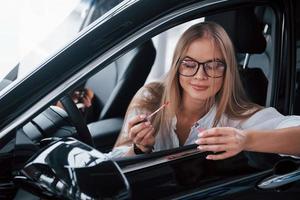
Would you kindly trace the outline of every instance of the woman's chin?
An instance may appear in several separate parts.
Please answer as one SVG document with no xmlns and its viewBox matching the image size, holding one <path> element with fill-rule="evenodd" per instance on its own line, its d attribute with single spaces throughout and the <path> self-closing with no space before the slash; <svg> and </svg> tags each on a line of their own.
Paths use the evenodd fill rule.
<svg viewBox="0 0 300 200">
<path fill-rule="evenodd" d="M 191 97 L 195 100 L 203 102 L 201 101 L 207 101 L 208 100 L 210 96 L 206 94 L 192 94 Z"/>
</svg>

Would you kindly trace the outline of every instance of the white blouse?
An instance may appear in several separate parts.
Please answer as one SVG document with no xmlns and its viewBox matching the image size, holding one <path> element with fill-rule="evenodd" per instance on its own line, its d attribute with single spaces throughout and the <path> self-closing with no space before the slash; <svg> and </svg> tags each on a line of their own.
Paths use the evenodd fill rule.
<svg viewBox="0 0 300 200">
<path fill-rule="evenodd" d="M 300 126 L 300 116 L 285 116 L 279 113 L 275 108 L 269 107 L 270 108 L 265 108 L 257 112 L 249 118 L 245 120 L 235 120 L 229 119 L 224 113 L 220 121 L 217 125 L 217 127 L 232 127 L 243 130 L 251 129 L 252 130 L 269 130 L 289 127 L 296 126 Z M 177 121 L 175 116 L 172 120 L 170 128 L 165 128 L 164 130 L 160 130 L 155 139 L 154 151 L 162 150 L 179 147 L 179 140 L 175 132 L 176 130 L 176 125 Z M 213 123 L 216 112 L 216 107 L 214 106 L 209 112 L 195 123 L 191 128 L 189 135 L 186 140 L 184 145 L 194 144 L 198 136 L 199 130 L 207 129 L 212 128 Z"/>
<path fill-rule="evenodd" d="M 300 116 L 285 116 L 279 113 L 275 108 L 269 107 L 270 108 L 265 108 L 257 112 L 249 118 L 245 120 L 237 120 L 229 119 L 224 113 L 220 120 L 216 127 L 232 127 L 243 130 L 249 129 L 254 130 L 269 130 L 289 127 L 296 126 L 300 126 Z M 170 122 L 170 126 L 160 129 L 156 136 L 155 140 L 154 151 L 164 150 L 179 147 L 179 140 L 176 133 L 176 126 L 177 120 L 175 116 Z M 189 135 L 186 140 L 184 145 L 194 144 L 196 139 L 198 138 L 199 129 L 207 129 L 212 128 L 213 123 L 216 112 L 216 106 L 213 106 L 210 111 L 195 123 L 191 128 Z M 121 156 L 128 151 L 131 146 L 121 146 L 117 147 L 110 153 L 112 157 Z M 126 130 L 128 121 L 132 117 L 142 113 L 144 113 L 140 110 L 135 109 L 128 115 L 124 122 L 124 126 L 123 130 Z M 122 137 L 129 137 L 126 134 Z"/>
</svg>

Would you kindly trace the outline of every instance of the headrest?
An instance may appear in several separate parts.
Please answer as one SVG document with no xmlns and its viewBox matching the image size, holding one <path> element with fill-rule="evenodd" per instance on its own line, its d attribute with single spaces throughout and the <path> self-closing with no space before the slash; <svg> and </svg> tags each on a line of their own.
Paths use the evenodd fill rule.
<svg viewBox="0 0 300 200">
<path fill-rule="evenodd" d="M 245 7 L 230 11 L 229 11 L 205 17 L 205 21 L 212 21 L 217 23 L 223 27 L 226 31 L 231 39 L 235 47 L 236 53 L 242 53 L 259 54 L 265 51 L 266 46 L 266 42 L 265 38 L 263 34 L 263 25 L 257 18 L 254 11 L 254 7 Z"/>
</svg>

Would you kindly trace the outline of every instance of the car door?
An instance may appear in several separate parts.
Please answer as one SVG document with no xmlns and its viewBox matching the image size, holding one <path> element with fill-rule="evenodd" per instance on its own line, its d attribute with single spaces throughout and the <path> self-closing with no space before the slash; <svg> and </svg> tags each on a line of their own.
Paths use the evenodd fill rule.
<svg viewBox="0 0 300 200">
<path fill-rule="evenodd" d="M 15 131 L 67 92 L 71 90 L 126 52 L 162 32 L 182 23 L 201 17 L 212 15 L 245 6 L 267 6 L 272 9 L 275 17 L 275 23 L 272 27 L 271 41 L 273 41 L 271 67 L 273 67 L 270 80 L 272 84 L 267 87 L 266 105 L 273 105 L 285 114 L 290 112 L 290 97 L 285 95 L 290 93 L 293 85 L 290 71 L 295 67 L 293 59 L 294 51 L 292 43 L 293 39 L 292 6 L 290 1 L 228 1 L 126 1 L 82 31 L 75 40 L 48 60 L 36 71 L 0 99 L 0 104 L 1 134 L 1 150 L 15 135 Z M 240 173 L 235 174 L 239 166 L 233 166 L 242 159 L 242 167 L 249 166 L 247 157 L 236 157 L 237 161 L 227 160 L 219 163 L 209 162 L 204 159 L 205 154 L 197 154 L 195 158 L 193 154 L 161 163 L 155 164 L 145 168 L 124 172 L 129 180 L 134 199 L 151 198 L 155 195 L 159 198 L 186 198 L 194 199 L 201 198 L 212 199 L 225 198 L 230 199 L 277 198 L 286 196 L 290 198 L 297 197 L 299 186 L 298 182 L 290 187 L 282 188 L 280 195 L 276 194 L 277 187 L 266 190 L 257 186 L 265 179 L 273 175 L 272 166 L 267 166 L 262 169 L 257 168 L 261 161 L 252 160 L 254 164 Z M 189 175 L 190 170 L 203 173 L 204 180 L 200 174 L 195 181 L 185 180 L 187 176 L 179 177 L 181 175 Z M 203 171 L 197 171 L 199 164 L 207 168 Z M 142 161 L 134 158 L 133 162 L 138 164 Z M 298 165 L 296 161 L 295 167 L 291 167 L 294 172 Z M 216 169 L 207 173 L 206 169 Z M 164 170 L 163 166 L 171 166 Z M 166 155 L 173 155 L 172 151 Z M 290 174 L 282 178 L 289 178 Z M 284 171 L 285 174 L 292 171 Z M 142 185 L 141 179 L 145 181 Z"/>
<path fill-rule="evenodd" d="M 158 199 L 162 198 L 171 199 L 280 199 L 285 198 L 292 199 L 296 199 L 299 192 L 299 182 L 298 176 L 299 162 L 290 157 L 279 157 L 275 159 L 282 160 L 278 163 L 270 157 L 278 155 L 270 155 L 249 153 L 249 155 L 241 155 L 234 158 L 220 162 L 213 163 L 206 161 L 203 154 L 197 155 L 183 156 L 184 154 L 174 154 L 171 152 L 166 155 L 145 162 L 142 158 L 135 160 L 133 158 L 133 164 L 125 164 L 121 160 L 119 164 L 130 181 L 133 195 L 133 199 Z M 231 11 L 244 6 L 255 6 L 256 16 L 260 16 L 264 26 L 262 32 L 267 41 L 266 48 L 270 48 L 259 53 L 249 53 L 242 50 L 239 56 L 242 67 L 246 57 L 250 57 L 246 64 L 250 69 L 243 75 L 246 76 L 252 73 L 251 69 L 256 69 L 258 67 L 267 80 L 265 99 L 261 101 L 263 106 L 273 106 L 279 109 L 283 113 L 287 114 L 291 112 L 288 105 L 291 99 L 285 96 L 295 87 L 286 80 L 293 80 L 294 74 L 283 73 L 281 70 L 289 71 L 295 68 L 293 62 L 295 49 L 292 48 L 293 37 L 289 37 L 289 31 L 293 30 L 293 20 L 290 15 L 292 11 L 290 2 L 270 2 L 266 4 L 254 4 L 240 1 L 241 5 L 237 6 L 228 2 L 219 5 L 227 8 L 213 7 L 204 14 L 199 10 L 199 16 L 203 17 L 215 15 L 217 11 L 221 14 L 229 10 Z M 248 80 L 245 84 L 254 84 Z M 280 51 L 283 48 L 288 50 L 285 52 Z M 203 6 L 205 8 L 209 10 L 210 6 Z M 286 27 L 282 28 L 283 20 Z M 257 80 L 258 76 L 251 80 L 253 81 Z M 246 34 L 245 37 L 252 37 Z M 180 16 L 176 19 L 180 21 Z M 172 20 L 176 21 L 175 16 Z M 253 88 L 257 90 L 261 88 Z"/>
</svg>

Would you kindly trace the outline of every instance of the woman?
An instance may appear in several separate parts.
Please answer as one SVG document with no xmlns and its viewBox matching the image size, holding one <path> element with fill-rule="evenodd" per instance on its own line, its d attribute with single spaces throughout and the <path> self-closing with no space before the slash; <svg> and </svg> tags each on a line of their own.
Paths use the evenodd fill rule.
<svg viewBox="0 0 300 200">
<path fill-rule="evenodd" d="M 281 129 L 287 127 L 300 125 L 300 118 L 295 116 L 284 117 L 273 108 L 264 108 L 249 101 L 246 97 L 240 81 L 233 45 L 225 30 L 217 24 L 209 22 L 204 22 L 192 26 L 182 35 L 177 44 L 174 54 L 171 68 L 164 80 L 146 85 L 138 91 L 129 106 L 121 133 L 114 149 L 120 149 L 128 155 L 157 151 L 195 143 L 199 144 L 198 148 L 202 151 L 222 151 L 217 155 L 209 155 L 207 159 L 223 159 L 234 155 L 243 150 L 266 151 L 258 148 L 247 149 L 245 146 L 248 135 L 259 135 L 262 130 L 270 130 L 279 129 L 278 132 L 291 133 L 299 138 L 300 127 Z M 145 120 L 148 114 L 152 112 L 167 101 L 171 103 L 149 120 Z M 277 153 L 296 153 L 291 151 L 284 151 Z"/>
</svg>

